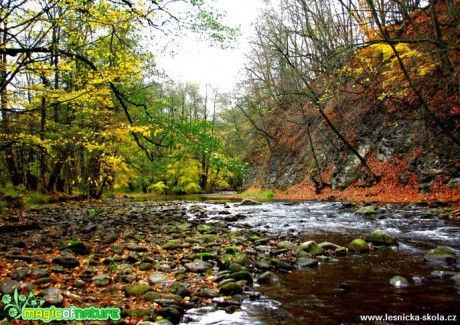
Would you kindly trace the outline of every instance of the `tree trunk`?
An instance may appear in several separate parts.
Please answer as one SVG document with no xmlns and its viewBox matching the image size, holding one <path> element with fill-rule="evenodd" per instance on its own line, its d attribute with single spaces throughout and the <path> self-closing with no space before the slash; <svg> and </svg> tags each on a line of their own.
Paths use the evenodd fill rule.
<svg viewBox="0 0 460 325">
<path fill-rule="evenodd" d="M 5 84 L 7 81 L 7 66 L 8 62 L 6 54 L 2 54 L 1 59 L 1 76 L 0 80 L 1 84 L 1 92 L 0 96 L 2 117 L 2 131 L 5 135 L 9 135 L 11 132 L 9 122 L 10 117 L 8 113 L 8 93 L 7 88 Z M 21 179 L 15 160 L 15 156 L 13 150 L 13 144 L 11 144 L 6 146 L 4 150 L 5 154 L 5 159 L 11 181 L 13 186 L 17 186 L 21 184 Z M 6 47 L 7 35 L 7 26 L 6 22 L 3 22 L 2 44 Z"/>
<path fill-rule="evenodd" d="M 53 171 L 51 173 L 49 178 L 48 183 L 45 187 L 45 188 L 48 192 L 52 193 L 54 192 L 54 188 L 59 177 L 63 166 L 64 165 L 65 157 L 64 157 L 60 159 L 59 160 L 54 167 Z"/>
</svg>

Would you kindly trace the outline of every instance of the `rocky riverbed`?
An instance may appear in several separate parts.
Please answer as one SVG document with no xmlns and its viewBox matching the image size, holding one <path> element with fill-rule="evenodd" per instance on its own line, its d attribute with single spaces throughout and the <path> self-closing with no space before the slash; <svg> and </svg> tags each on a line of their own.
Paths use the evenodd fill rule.
<svg viewBox="0 0 460 325">
<path fill-rule="evenodd" d="M 259 288 L 279 288 L 282 277 L 302 270 L 314 269 L 325 261 L 357 256 L 365 260 L 368 252 L 391 249 L 400 243 L 383 229 L 361 232 L 361 238 L 344 239 L 339 243 L 309 239 L 295 231 L 267 231 L 244 221 L 251 217 L 237 209 L 257 203 L 252 201 L 212 204 L 208 205 L 178 202 L 135 202 L 130 198 L 94 202 L 31 207 L 3 217 L 0 227 L 0 293 L 11 295 L 17 287 L 24 294 L 31 292 L 45 301 L 44 306 L 111 307 L 121 309 L 121 320 L 117 323 L 136 324 L 177 324 L 181 322 L 194 322 L 203 311 L 210 314 L 220 312 L 230 315 L 238 311 L 248 302 L 266 301 Z M 425 263 L 433 263 L 433 278 L 455 288 L 460 284 L 460 274 L 457 262 L 457 250 L 440 246 L 424 252 Z M 388 278 L 388 286 L 404 288 L 419 280 L 394 274 L 394 278 Z M 352 204 L 343 203 L 340 209 L 357 212 L 369 217 L 382 218 L 370 207 L 360 210 Z M 264 323 L 295 323 L 295 317 L 279 315 Z M 336 286 L 340 290 L 352 290 L 350 284 L 344 281 Z M 433 218 L 446 218 L 446 212 L 440 211 Z M 1 320 L 7 316 L 0 301 Z M 447 218 L 456 216 L 450 213 Z"/>
</svg>

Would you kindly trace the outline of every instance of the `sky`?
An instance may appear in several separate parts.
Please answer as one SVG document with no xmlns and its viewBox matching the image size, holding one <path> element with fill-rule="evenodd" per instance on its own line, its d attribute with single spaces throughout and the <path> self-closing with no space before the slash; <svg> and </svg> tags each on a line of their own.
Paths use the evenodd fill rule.
<svg viewBox="0 0 460 325">
<path fill-rule="evenodd" d="M 216 47 L 212 47 L 204 41 L 201 42 L 189 37 L 188 38 L 178 39 L 174 49 L 177 54 L 173 57 L 167 52 L 157 54 L 156 61 L 159 68 L 164 69 L 167 74 L 174 80 L 180 82 L 195 82 L 201 85 L 202 91 L 207 83 L 213 87 L 217 87 L 220 92 L 228 92 L 232 91 L 239 77 L 244 66 L 245 55 L 249 50 L 248 38 L 251 34 L 252 28 L 252 24 L 258 16 L 260 10 L 263 6 L 263 0 L 216 0 L 212 3 L 220 10 L 227 13 L 224 23 L 231 27 L 240 27 L 242 35 L 238 39 L 233 49 L 229 49 L 223 50 Z"/>
</svg>

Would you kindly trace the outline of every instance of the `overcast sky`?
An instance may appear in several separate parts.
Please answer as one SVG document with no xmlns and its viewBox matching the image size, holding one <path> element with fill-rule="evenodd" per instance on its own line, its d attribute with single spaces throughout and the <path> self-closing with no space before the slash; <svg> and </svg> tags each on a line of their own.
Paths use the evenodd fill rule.
<svg viewBox="0 0 460 325">
<path fill-rule="evenodd" d="M 172 58 L 169 52 L 162 54 L 158 52 L 156 60 L 159 68 L 162 68 L 173 80 L 183 82 L 195 82 L 201 84 L 203 89 L 206 84 L 211 84 L 213 87 L 218 86 L 219 92 L 227 92 L 232 90 L 243 66 L 245 54 L 249 49 L 247 38 L 251 33 L 252 29 L 251 25 L 259 15 L 260 8 L 263 6 L 263 0 L 215 0 L 214 3 L 221 11 L 228 13 L 224 23 L 232 27 L 240 27 L 242 34 L 238 39 L 235 49 L 230 49 L 224 50 L 214 47 L 205 42 L 198 42 L 196 39 L 190 38 L 179 39 L 179 45 L 173 49 L 178 53 Z"/>
</svg>

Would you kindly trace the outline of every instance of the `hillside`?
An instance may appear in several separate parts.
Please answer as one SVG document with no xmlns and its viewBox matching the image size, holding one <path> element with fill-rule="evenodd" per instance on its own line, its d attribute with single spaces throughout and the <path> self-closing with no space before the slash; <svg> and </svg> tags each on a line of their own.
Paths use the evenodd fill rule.
<svg viewBox="0 0 460 325">
<path fill-rule="evenodd" d="M 304 88 L 305 98 L 301 108 L 294 104 L 273 110 L 267 118 L 275 140 L 269 150 L 260 151 L 254 150 L 250 158 L 250 175 L 246 182 L 247 187 L 277 189 L 277 197 L 296 199 L 341 199 L 409 202 L 428 200 L 453 201 L 458 202 L 460 198 L 460 149 L 458 141 L 460 134 L 459 25 L 459 1 L 449 5 L 439 0 L 434 12 L 429 7 L 416 10 L 404 21 L 382 28 L 370 36 L 366 46 L 355 52 L 344 67 L 319 76 Z M 368 169 L 353 151 L 356 150 L 367 163 Z M 309 93 L 321 94 L 317 98 L 311 97 Z M 341 139 L 333 128 L 343 136 Z M 438 19 L 433 21 L 433 12 Z"/>
</svg>

